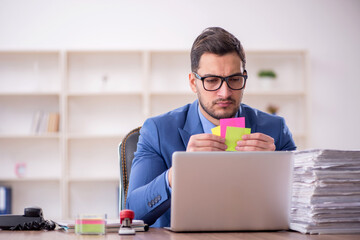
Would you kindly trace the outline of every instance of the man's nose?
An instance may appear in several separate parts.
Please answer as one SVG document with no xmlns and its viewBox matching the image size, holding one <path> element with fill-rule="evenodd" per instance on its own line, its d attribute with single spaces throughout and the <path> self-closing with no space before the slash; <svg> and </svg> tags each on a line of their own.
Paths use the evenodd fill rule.
<svg viewBox="0 0 360 240">
<path fill-rule="evenodd" d="M 227 81 L 224 81 L 221 87 L 220 88 L 219 90 L 218 88 L 217 95 L 220 96 L 220 97 L 225 99 L 230 96 L 231 96 L 232 92 L 232 91 L 228 86 L 226 82 Z"/>
</svg>

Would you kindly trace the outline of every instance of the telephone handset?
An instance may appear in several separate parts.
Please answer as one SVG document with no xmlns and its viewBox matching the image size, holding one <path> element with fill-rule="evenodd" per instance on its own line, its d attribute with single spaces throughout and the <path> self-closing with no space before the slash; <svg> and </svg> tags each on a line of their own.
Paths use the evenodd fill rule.
<svg viewBox="0 0 360 240">
<path fill-rule="evenodd" d="M 14 215 L 10 214 L 6 215 L 0 215 L 0 229 L 7 230 L 42 230 L 40 229 L 52 230 L 56 227 L 54 223 L 50 221 L 44 220 L 43 216 L 43 212 L 41 208 L 36 207 L 32 207 L 30 208 L 25 208 L 24 213 L 24 215 Z"/>
</svg>

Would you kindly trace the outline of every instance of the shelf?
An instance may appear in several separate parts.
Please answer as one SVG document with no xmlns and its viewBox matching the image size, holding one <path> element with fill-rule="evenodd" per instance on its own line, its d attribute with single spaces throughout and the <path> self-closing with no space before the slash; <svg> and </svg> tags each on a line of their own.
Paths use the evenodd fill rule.
<svg viewBox="0 0 360 240">
<path fill-rule="evenodd" d="M 46 113 L 55 112 L 59 112 L 59 95 L 43 95 L 37 96 L 31 95 L 23 96 L 19 95 L 5 96 L 0 96 L 0 135 L 31 135 L 34 130 L 33 128 L 36 113 L 41 112 Z"/>
<path fill-rule="evenodd" d="M 197 99 L 196 94 L 188 94 L 184 95 L 180 94 L 175 94 L 177 95 L 152 95 L 151 98 L 151 106 L 150 104 L 151 112 L 151 116 L 154 116 L 165 113 L 172 110 L 183 106 L 187 104 L 191 103 Z"/>
<path fill-rule="evenodd" d="M 26 177 L 22 177 L 24 178 L 0 178 L 0 183 L 16 182 L 60 182 L 60 176 L 59 178 L 49 177 L 30 177 L 32 178 Z"/>
<path fill-rule="evenodd" d="M 102 178 L 111 178 L 119 176 L 119 167 L 118 146 L 122 139 L 118 138 L 104 139 L 93 138 L 91 139 L 72 139 L 67 141 L 68 149 L 69 171 L 69 179 L 95 178 L 93 179 Z M 83 169 L 86 168 L 86 171 Z"/>
<path fill-rule="evenodd" d="M 26 139 L 30 140 L 45 139 L 58 139 L 60 138 L 60 134 L 56 133 L 52 134 L 48 133 L 43 133 L 45 134 L 39 134 L 35 135 L 31 134 L 2 134 L 0 135 L 0 139 Z"/>
<path fill-rule="evenodd" d="M 189 91 L 188 75 L 191 71 L 191 68 L 189 52 L 185 51 L 178 51 L 174 52 L 152 52 L 150 58 L 150 73 L 149 78 L 150 90 L 151 92 L 164 91 Z"/>
<path fill-rule="evenodd" d="M 119 183 L 119 175 L 120 177 L 119 173 L 118 176 L 110 177 L 89 177 L 75 178 L 71 178 L 70 177 L 69 182 L 78 183 L 95 182 L 114 182 Z"/>
<path fill-rule="evenodd" d="M 142 92 L 138 91 L 129 91 L 123 92 L 119 91 L 115 92 L 111 91 L 102 91 L 98 90 L 100 91 L 86 92 L 70 92 L 66 95 L 69 97 L 93 97 L 112 96 L 142 96 Z"/>
<path fill-rule="evenodd" d="M 40 180 L 30 180 L 28 181 L 16 181 L 6 182 L 6 185 L 11 187 L 12 191 L 12 213 L 18 215 L 22 215 L 24 212 L 24 208 L 28 207 L 37 206 L 41 207 L 43 211 L 45 219 L 59 219 L 59 216 L 61 216 L 61 200 L 60 182 L 53 180 L 46 181 Z"/>
<path fill-rule="evenodd" d="M 276 79 L 270 84 L 272 85 L 270 90 L 276 90 L 280 89 L 283 91 L 290 91 L 288 92 L 298 91 L 305 92 L 306 90 L 306 62 L 305 51 L 263 51 L 265 52 L 257 51 L 249 51 L 247 54 L 247 61 L 246 68 L 249 76 L 246 87 L 248 91 L 253 90 L 260 90 L 269 87 L 263 84 L 263 80 L 258 77 L 258 72 L 261 70 L 272 70 L 277 74 Z"/>
<path fill-rule="evenodd" d="M 67 218 L 74 217 L 79 213 L 96 212 L 109 214 L 109 216 L 118 217 L 119 174 L 119 161 L 118 150 L 119 144 L 129 131 L 142 125 L 147 117 L 159 115 L 191 103 L 198 98 L 190 89 L 188 75 L 191 71 L 189 50 L 175 49 L 136 49 L 132 50 L 110 49 L 70 49 L 72 50 L 28 51 L 0 51 L 0 183 L 13 187 L 14 212 L 21 210 L 26 206 L 37 205 L 42 207 L 46 215 L 55 218 Z M 299 148 L 304 149 L 308 143 L 307 122 L 307 51 L 295 50 L 278 51 L 277 50 L 247 50 L 247 69 L 249 77 L 242 102 L 265 112 L 270 104 L 279 107 L 277 114 L 284 117 Z M 33 122 L 38 112 L 49 113 L 60 113 L 60 132 L 35 134 Z M 277 79 L 268 87 L 257 76 L 258 70 L 271 69 L 277 73 Z M 26 165 L 24 177 L 19 178 L 14 169 L 18 163 Z"/>
<path fill-rule="evenodd" d="M 144 116 L 142 106 L 143 104 L 141 96 L 104 96 L 100 97 L 96 96 L 90 97 L 73 97 L 69 99 L 68 106 L 68 134 L 82 134 L 99 135 L 116 134 L 120 135 L 143 124 Z"/>
<path fill-rule="evenodd" d="M 106 139 L 121 139 L 129 132 L 123 132 L 125 133 L 115 134 L 78 134 L 69 134 L 67 137 L 67 139 L 72 140 L 94 140 L 99 139 L 97 140 Z"/>
<path fill-rule="evenodd" d="M 93 91 L 96 92 L 100 90 L 105 91 L 137 91 L 142 88 L 143 69 L 142 68 L 142 52 L 129 52 L 131 51 L 117 52 L 106 51 L 104 52 L 68 52 L 68 80 L 67 84 L 69 92 L 77 92 L 84 91 L 89 92 Z"/>
<path fill-rule="evenodd" d="M 52 96 L 59 97 L 60 95 L 60 93 L 58 92 L 42 92 L 36 91 L 20 92 L 16 92 L 12 91 L 14 92 L 0 92 L 0 96 L 6 97 L 7 96 L 11 97 L 12 96 L 17 97 L 28 96 L 32 97 L 41 96 L 47 96 L 54 97 Z"/>
<path fill-rule="evenodd" d="M 178 91 L 174 90 L 166 91 L 156 91 L 150 92 L 150 95 L 153 96 L 192 96 L 196 95 L 195 93 L 191 91 L 190 86 L 188 91 L 181 91 L 183 90 Z"/>
<path fill-rule="evenodd" d="M 43 92 L 41 91 L 49 92 L 53 91 L 60 92 L 60 83 L 59 52 L 34 52 L 28 51 L 26 52 L 0 52 L 0 88 L 4 92 Z M 8 84 L 11 80 L 12 84 Z"/>
<path fill-rule="evenodd" d="M 246 54 L 251 55 L 257 55 L 261 57 L 266 56 L 287 56 L 291 55 L 300 56 L 298 55 L 303 56 L 307 54 L 307 51 L 302 49 L 247 49 L 245 52 Z"/>
<path fill-rule="evenodd" d="M 304 119 L 306 115 L 306 105 L 305 96 L 301 95 L 265 95 L 261 96 L 261 98 L 257 95 L 253 95 L 244 93 L 243 103 L 260 110 L 265 112 L 269 112 L 268 108 L 277 108 L 277 115 L 284 117 L 287 125 L 292 132 L 306 132 L 306 123 Z"/>
<path fill-rule="evenodd" d="M 273 90 L 275 91 L 267 90 L 258 90 L 260 91 L 248 90 L 250 91 L 245 90 L 244 92 L 244 96 L 274 96 L 279 97 L 277 96 L 292 97 L 290 96 L 299 97 L 297 96 L 302 97 L 306 95 L 307 94 L 303 91 L 285 91 Z"/>
<path fill-rule="evenodd" d="M 1 161 L 0 176 L 5 179 L 13 179 L 18 178 L 17 173 L 19 171 L 19 166 L 21 166 L 21 174 L 24 179 L 53 178 L 60 178 L 61 174 L 61 158 L 59 146 L 60 142 L 58 138 L 26 138 L 22 139 L 12 138 L 7 139 L 1 138 L 0 141 L 0 157 Z M 39 169 L 47 169 L 44 171 L 39 171 Z"/>
</svg>

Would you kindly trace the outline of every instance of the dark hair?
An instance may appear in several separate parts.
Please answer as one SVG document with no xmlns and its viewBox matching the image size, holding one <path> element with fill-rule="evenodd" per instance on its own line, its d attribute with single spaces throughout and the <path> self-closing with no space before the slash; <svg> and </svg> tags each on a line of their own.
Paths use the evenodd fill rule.
<svg viewBox="0 0 360 240">
<path fill-rule="evenodd" d="M 198 70 L 199 66 L 199 62 L 202 55 L 206 52 L 216 54 L 222 56 L 229 53 L 235 52 L 240 58 L 242 62 L 243 67 L 245 70 L 245 62 L 246 64 L 245 54 L 244 50 L 239 40 L 233 35 L 227 31 L 222 28 L 218 27 L 211 27 L 205 29 L 195 40 L 192 47 L 191 52 L 191 69 L 194 73 Z"/>
</svg>

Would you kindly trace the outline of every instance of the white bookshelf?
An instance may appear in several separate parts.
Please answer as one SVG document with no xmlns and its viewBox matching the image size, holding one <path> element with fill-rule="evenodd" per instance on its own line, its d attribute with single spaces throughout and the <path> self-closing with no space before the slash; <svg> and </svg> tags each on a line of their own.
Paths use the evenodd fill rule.
<svg viewBox="0 0 360 240">
<path fill-rule="evenodd" d="M 22 213 L 25 207 L 36 205 L 44 209 L 45 217 L 50 219 L 73 218 L 79 213 L 107 213 L 109 218 L 117 218 L 118 210 L 119 166 L 118 159 L 118 145 L 124 136 L 135 127 L 141 126 L 146 118 L 163 113 L 191 102 L 197 98 L 191 91 L 188 82 L 188 75 L 190 71 L 190 60 L 189 51 L 113 50 L 60 50 L 58 51 L 0 51 L 0 157 L 2 165 L 0 169 L 0 185 L 12 186 L 13 192 L 13 213 Z M 303 51 L 248 51 L 247 56 L 247 68 L 249 76 L 243 102 L 265 111 L 269 103 L 279 107 L 278 114 L 285 117 L 298 145 L 302 148 L 306 148 L 308 127 L 306 115 L 308 111 L 307 68 L 307 54 Z M 32 129 L 34 116 L 38 111 L 49 112 L 58 112 L 60 116 L 60 128 L 58 133 L 35 133 Z M 263 89 L 256 74 L 261 69 L 273 69 L 279 77 L 271 88 Z M 26 166 L 23 175 L 18 177 L 15 170 L 18 163 Z"/>
<path fill-rule="evenodd" d="M 243 102 L 253 107 L 266 111 L 269 105 L 278 107 L 277 115 L 284 117 L 288 126 L 293 134 L 295 142 L 299 149 L 306 149 L 308 140 L 307 133 L 309 126 L 307 115 L 309 111 L 308 82 L 308 59 L 307 52 L 299 50 L 297 51 L 271 51 L 249 51 L 246 53 L 247 59 L 247 69 L 249 77 L 244 95 Z M 270 86 L 264 86 L 261 79 L 257 75 L 260 70 L 267 70 L 272 69 L 277 75 L 276 80 L 273 81 Z"/>
</svg>

